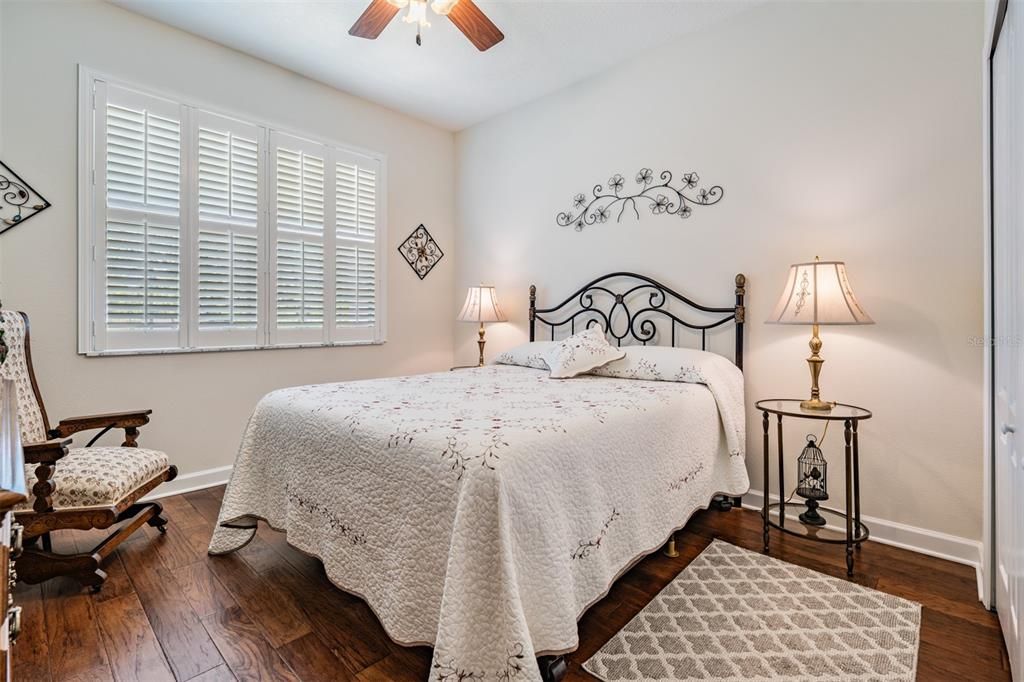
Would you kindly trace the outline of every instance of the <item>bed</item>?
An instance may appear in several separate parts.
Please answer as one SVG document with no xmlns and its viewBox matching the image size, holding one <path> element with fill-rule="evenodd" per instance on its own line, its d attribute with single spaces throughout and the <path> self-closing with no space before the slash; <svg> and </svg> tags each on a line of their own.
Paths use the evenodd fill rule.
<svg viewBox="0 0 1024 682">
<path fill-rule="evenodd" d="M 214 554 L 236 551 L 250 541 L 260 520 L 287 534 L 288 543 L 323 560 L 327 576 L 341 589 L 364 598 L 396 643 L 434 646 L 432 680 L 550 680 L 557 656 L 577 648 L 577 620 L 636 561 L 662 546 L 698 509 L 706 508 L 715 495 L 741 496 L 749 486 L 744 462 L 742 375 L 719 355 L 703 353 L 685 369 L 690 380 L 648 381 L 604 375 L 551 380 L 545 370 L 526 366 L 500 365 L 407 377 L 296 387 L 271 392 L 259 402 L 246 428 L 209 551 Z M 615 344 L 675 344 L 687 331 L 700 337 L 702 350 L 732 322 L 736 365 L 741 365 L 744 282 L 738 275 L 734 307 L 701 306 L 649 278 L 629 273 L 615 273 L 594 280 L 553 308 L 537 308 L 535 287 L 530 291 L 530 340 L 535 341 L 539 324 L 550 328 L 550 338 L 599 324 Z M 669 303 L 688 307 L 705 318 L 698 323 L 681 317 Z"/>
</svg>

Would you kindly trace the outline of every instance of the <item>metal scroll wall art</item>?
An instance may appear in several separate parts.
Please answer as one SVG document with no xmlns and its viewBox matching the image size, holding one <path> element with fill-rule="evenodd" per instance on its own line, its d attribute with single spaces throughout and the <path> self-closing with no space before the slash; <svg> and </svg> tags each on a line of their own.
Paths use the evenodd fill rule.
<svg viewBox="0 0 1024 682">
<path fill-rule="evenodd" d="M 424 225 L 420 224 L 398 248 L 401 254 L 419 278 L 422 281 L 443 257 L 443 252 Z"/>
<path fill-rule="evenodd" d="M 695 172 L 684 173 L 678 181 L 673 182 L 673 174 L 667 170 L 661 172 L 656 178 L 651 168 L 643 168 L 635 176 L 636 189 L 626 190 L 623 175 L 615 174 L 607 181 L 607 188 L 599 184 L 592 189 L 592 199 L 581 193 L 574 196 L 572 209 L 558 214 L 556 219 L 559 226 L 573 226 L 576 231 L 581 231 L 586 227 L 607 222 L 613 215 L 618 223 L 629 208 L 638 220 L 641 206 L 648 208 L 653 215 L 670 215 L 685 219 L 690 217 L 695 206 L 707 206 L 716 204 L 722 199 L 724 191 L 718 184 L 708 188 L 698 187 L 699 177 Z"/>
<path fill-rule="evenodd" d="M 0 234 L 47 208 L 52 205 L 27 183 L 2 162 L 0 162 Z"/>
</svg>

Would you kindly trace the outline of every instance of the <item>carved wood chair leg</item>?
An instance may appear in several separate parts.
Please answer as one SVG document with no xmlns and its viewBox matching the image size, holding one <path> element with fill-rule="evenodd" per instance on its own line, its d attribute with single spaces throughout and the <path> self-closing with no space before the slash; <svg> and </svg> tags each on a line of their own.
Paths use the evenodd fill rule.
<svg viewBox="0 0 1024 682">
<path fill-rule="evenodd" d="M 134 514 L 118 520 L 129 520 L 126 524 L 111 533 L 89 552 L 68 555 L 51 552 L 49 533 L 42 535 L 44 549 L 26 546 L 17 563 L 18 579 L 31 584 L 35 584 L 60 576 L 71 576 L 97 593 L 108 576 L 101 567 L 103 563 L 116 548 L 144 524 L 163 526 L 168 520 L 161 516 L 162 506 L 156 503 L 143 503 L 130 507 Z"/>
<path fill-rule="evenodd" d="M 98 591 L 108 574 L 100 568 L 100 559 L 96 554 L 88 553 L 65 555 L 26 547 L 16 563 L 18 579 L 30 584 L 36 584 L 60 576 L 68 576 L 77 580 L 83 585 Z"/>
<path fill-rule="evenodd" d="M 42 535 L 42 543 L 44 551 L 48 552 L 52 552 L 52 544 L 51 537 L 50 533 L 46 533 Z"/>
<path fill-rule="evenodd" d="M 114 524 L 119 523 L 127 519 L 132 518 L 151 505 L 153 503 L 136 503 L 127 508 L 115 517 Z"/>
<path fill-rule="evenodd" d="M 158 502 L 147 503 L 152 506 L 154 510 L 152 517 L 147 522 L 149 526 L 154 527 L 162 534 L 166 533 L 166 526 L 169 522 L 168 518 L 164 516 L 162 506 Z"/>
</svg>

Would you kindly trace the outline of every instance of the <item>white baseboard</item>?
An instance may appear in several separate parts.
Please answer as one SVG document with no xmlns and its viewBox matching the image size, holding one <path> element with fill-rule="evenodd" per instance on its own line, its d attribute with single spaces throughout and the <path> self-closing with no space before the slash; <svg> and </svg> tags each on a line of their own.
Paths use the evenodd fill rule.
<svg viewBox="0 0 1024 682">
<path fill-rule="evenodd" d="M 979 600 L 982 600 L 983 570 L 982 553 L 983 547 L 981 542 L 866 515 L 862 515 L 862 520 L 870 528 L 870 540 L 961 564 L 967 565 L 975 568 L 978 582 Z M 743 497 L 743 507 L 760 512 L 763 505 L 763 491 L 750 489 Z M 778 502 L 779 496 L 774 494 L 769 496 L 772 502 Z"/>
<path fill-rule="evenodd" d="M 150 495 L 146 496 L 143 501 L 157 500 L 161 498 L 226 484 L 230 477 L 233 465 L 226 466 L 180 475 L 175 479 L 160 486 Z"/>
</svg>

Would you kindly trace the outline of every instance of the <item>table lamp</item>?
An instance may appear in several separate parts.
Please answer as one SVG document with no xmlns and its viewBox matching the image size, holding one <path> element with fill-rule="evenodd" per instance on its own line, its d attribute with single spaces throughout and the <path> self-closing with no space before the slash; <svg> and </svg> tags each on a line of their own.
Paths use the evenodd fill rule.
<svg viewBox="0 0 1024 682">
<path fill-rule="evenodd" d="M 844 263 L 839 261 L 825 261 L 815 258 L 814 262 L 800 263 L 791 265 L 785 288 L 767 323 L 812 325 L 812 335 L 809 345 L 812 354 L 807 359 L 812 379 L 810 400 L 801 401 L 801 407 L 806 410 L 831 411 L 833 403 L 820 400 L 819 378 L 824 360 L 820 355 L 822 344 L 819 334 L 819 325 L 853 325 L 874 323 L 857 301 L 850 286 Z"/>
<path fill-rule="evenodd" d="M 479 355 L 479 366 L 484 366 L 485 329 L 484 322 L 501 322 L 508 321 L 498 305 L 494 287 L 481 285 L 477 287 L 469 287 L 466 299 L 463 307 L 457 318 L 459 321 L 479 323 L 478 339 Z"/>
</svg>

